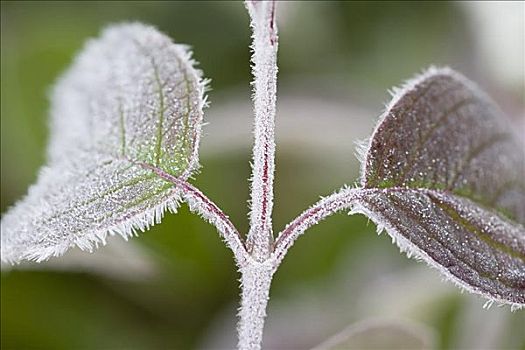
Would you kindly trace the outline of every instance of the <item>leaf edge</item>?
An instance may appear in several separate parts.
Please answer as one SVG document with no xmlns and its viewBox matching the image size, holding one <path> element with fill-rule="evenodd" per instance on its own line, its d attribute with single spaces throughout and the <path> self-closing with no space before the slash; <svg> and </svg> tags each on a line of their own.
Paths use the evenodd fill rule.
<svg viewBox="0 0 525 350">
<path fill-rule="evenodd" d="M 396 244 L 401 252 L 405 254 L 408 258 L 413 258 L 419 261 L 424 261 L 430 267 L 438 271 L 445 281 L 450 281 L 462 291 L 466 291 L 479 296 L 486 300 L 483 307 L 488 309 L 492 304 L 496 303 L 499 305 L 509 305 L 512 312 L 525 308 L 525 303 L 517 303 L 496 297 L 470 286 L 454 275 L 432 258 L 424 251 L 418 247 L 405 237 L 396 229 L 379 213 L 377 213 L 366 207 L 366 205 L 357 198 L 356 199 L 349 214 L 360 214 L 364 215 L 372 221 L 376 226 L 379 235 L 384 229 L 392 239 L 392 243 Z"/>
</svg>

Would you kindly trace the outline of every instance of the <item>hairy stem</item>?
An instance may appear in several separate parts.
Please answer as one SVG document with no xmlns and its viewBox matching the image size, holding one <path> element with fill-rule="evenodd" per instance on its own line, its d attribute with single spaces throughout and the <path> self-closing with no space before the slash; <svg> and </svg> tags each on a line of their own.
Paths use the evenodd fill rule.
<svg viewBox="0 0 525 350">
<path fill-rule="evenodd" d="M 252 58 L 253 68 L 252 66 L 254 92 L 253 97 L 255 118 L 254 127 L 254 141 L 251 186 L 251 197 L 250 228 L 247 238 L 247 249 L 255 260 L 261 262 L 269 257 L 273 240 L 272 225 L 273 189 L 275 144 L 274 139 L 274 122 L 276 103 L 277 64 L 277 29 L 275 23 L 275 1 L 253 1 L 247 0 L 246 5 L 251 18 L 251 26 L 253 31 Z"/>
<path fill-rule="evenodd" d="M 329 216 L 341 210 L 349 210 L 361 194 L 366 190 L 354 188 L 348 188 L 342 190 L 322 199 L 306 210 L 290 223 L 286 227 L 278 236 L 274 244 L 275 248 L 271 257 L 278 266 L 286 254 L 297 238 L 305 232 L 309 228 Z"/>
<path fill-rule="evenodd" d="M 261 349 L 265 316 L 271 282 L 275 269 L 273 265 L 268 262 L 262 264 L 252 260 L 247 267 L 241 269 L 241 286 L 242 290 L 241 305 L 239 312 L 238 335 L 239 333 L 238 350 L 256 350 Z"/>
<path fill-rule="evenodd" d="M 275 1 L 262 1 L 246 0 L 245 4 L 250 15 L 253 41 L 252 46 L 252 67 L 254 92 L 253 97 L 255 119 L 251 187 L 250 216 L 250 229 L 247 236 L 246 247 L 250 257 L 245 266 L 240 266 L 242 298 L 239 314 L 238 332 L 239 336 L 238 347 L 242 350 L 256 350 L 261 349 L 263 331 L 270 286 L 275 267 L 270 258 L 273 246 L 272 222 L 274 163 L 275 145 L 274 124 L 276 102 L 277 64 L 277 30 L 275 22 Z"/>
<path fill-rule="evenodd" d="M 216 227 L 223 239 L 234 254 L 235 260 L 240 267 L 244 266 L 249 258 L 249 256 L 245 248 L 240 235 L 237 229 L 229 219 L 227 215 L 223 213 L 221 209 L 198 189 L 186 181 L 169 174 L 157 167 L 146 163 L 140 163 L 141 166 L 152 171 L 161 178 L 174 184 L 183 198 L 188 204 L 191 210 L 201 216 Z"/>
</svg>

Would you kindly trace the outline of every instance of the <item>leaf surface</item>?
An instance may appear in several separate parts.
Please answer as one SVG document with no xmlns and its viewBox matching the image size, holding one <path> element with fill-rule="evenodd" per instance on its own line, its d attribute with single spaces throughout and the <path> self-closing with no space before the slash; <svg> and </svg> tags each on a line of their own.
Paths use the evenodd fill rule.
<svg viewBox="0 0 525 350">
<path fill-rule="evenodd" d="M 53 92 L 51 114 L 51 136 L 48 151 L 48 164 L 41 172 L 36 184 L 31 187 L 27 196 L 2 217 L 1 249 L 3 261 L 18 262 L 23 259 L 41 260 L 60 255 L 73 245 L 88 250 L 100 243 L 104 243 L 106 235 L 117 233 L 126 237 L 159 221 L 165 209 L 176 210 L 179 194 L 172 184 L 162 179 L 141 165 L 147 164 L 181 179 L 187 179 L 198 167 L 198 148 L 205 102 L 204 87 L 200 71 L 194 69 L 190 54 L 185 46 L 175 44 L 166 36 L 149 26 L 133 23 L 110 27 L 103 32 L 100 38 L 89 41 L 72 66 L 58 82 Z"/>
<path fill-rule="evenodd" d="M 523 143 L 510 127 L 495 105 L 471 82 L 450 69 L 431 69 L 399 90 L 382 117 L 365 151 L 361 183 L 364 189 L 356 211 L 364 212 L 381 227 L 385 227 L 401 249 L 426 261 L 462 287 L 491 299 L 518 307 L 525 305 L 525 153 Z"/>
</svg>

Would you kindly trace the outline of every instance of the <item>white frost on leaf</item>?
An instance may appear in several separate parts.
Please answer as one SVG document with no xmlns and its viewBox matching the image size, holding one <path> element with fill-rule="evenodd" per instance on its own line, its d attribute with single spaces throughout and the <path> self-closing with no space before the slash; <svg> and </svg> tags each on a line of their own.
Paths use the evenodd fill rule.
<svg viewBox="0 0 525 350">
<path fill-rule="evenodd" d="M 359 150 L 362 163 L 361 188 L 345 189 L 323 199 L 300 215 L 279 234 L 275 246 L 276 261 L 280 261 L 296 238 L 308 228 L 325 217 L 344 209 L 364 214 L 373 220 L 380 232 L 384 227 L 403 253 L 425 261 L 463 289 L 516 309 L 525 306 L 525 178 L 525 148 L 521 139 L 514 132 L 493 102 L 471 82 L 453 70 L 432 68 L 395 91 L 393 99 L 382 116 L 367 146 Z"/>
<path fill-rule="evenodd" d="M 517 308 L 525 306 L 525 173 L 525 149 L 521 135 L 516 135 L 495 104 L 476 85 L 452 70 L 432 68 L 395 91 L 393 99 L 382 116 L 362 156 L 363 164 L 361 181 L 365 195 L 359 198 L 359 209 L 377 224 L 384 226 L 401 249 L 439 269 L 448 278 L 466 290 Z"/>
<path fill-rule="evenodd" d="M 26 197 L 18 203 L 3 217 L 1 225 L 1 261 L 16 263 L 24 259 L 40 261 L 62 254 L 71 247 L 76 246 L 84 250 L 91 250 L 99 244 L 104 244 L 107 234 L 119 234 L 126 238 L 159 222 L 166 209 L 177 211 L 180 190 L 140 165 L 145 162 L 185 181 L 198 167 L 198 150 L 203 114 L 205 85 L 186 47 L 174 44 L 168 37 L 149 26 L 135 23 L 112 26 L 106 29 L 99 39 L 90 40 L 72 66 L 56 85 L 52 99 L 51 137 L 48 152 L 48 164 L 41 170 L 37 183 L 30 188 Z"/>
<path fill-rule="evenodd" d="M 440 272 L 447 279 L 462 289 L 485 297 L 490 303 L 509 304 L 512 310 L 523 308 L 524 291 L 519 286 L 519 281 L 525 281 L 525 271 L 519 258 L 510 258 L 503 252 L 494 251 L 488 255 L 492 247 L 471 233 L 473 237 L 463 236 L 464 228 L 449 219 L 429 202 L 423 190 L 402 190 L 393 195 L 385 191 L 364 191 L 359 204 L 355 206 L 354 213 L 362 213 L 378 225 L 384 226 L 398 248 L 410 258 L 423 261 Z M 495 235 L 515 237 L 516 244 L 523 244 L 523 230 L 487 212 L 481 212 L 473 203 L 465 205 L 465 210 L 471 212 L 474 219 L 482 223 L 489 214 L 492 228 L 486 228 Z M 438 192 L 428 194 L 442 197 L 442 201 L 462 201 L 462 199 L 444 195 Z M 405 213 L 405 208 L 412 212 L 421 212 L 425 224 Z M 404 199 L 403 205 L 392 205 L 387 199 L 391 196 Z M 424 211 L 434 211 L 425 218 Z M 427 224 L 432 230 L 426 230 Z"/>
</svg>

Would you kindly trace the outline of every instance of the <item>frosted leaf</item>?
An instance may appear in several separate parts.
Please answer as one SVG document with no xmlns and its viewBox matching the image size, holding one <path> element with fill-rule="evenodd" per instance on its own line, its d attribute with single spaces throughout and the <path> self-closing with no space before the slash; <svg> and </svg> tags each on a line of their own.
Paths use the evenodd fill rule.
<svg viewBox="0 0 525 350">
<path fill-rule="evenodd" d="M 432 69 L 399 90 L 378 125 L 365 152 L 362 179 L 363 191 L 356 209 L 370 216 L 376 223 L 384 226 L 402 250 L 421 258 L 439 269 L 461 287 L 502 303 L 509 303 L 519 307 L 525 305 L 525 149 L 519 137 L 515 135 L 492 102 L 469 81 L 449 69 Z"/>
<path fill-rule="evenodd" d="M 104 243 L 106 235 L 117 233 L 125 237 L 147 228 L 160 220 L 165 209 L 176 210 L 179 192 L 170 182 L 162 179 L 141 164 L 148 164 L 181 179 L 187 179 L 198 166 L 198 149 L 204 105 L 204 87 L 200 72 L 193 68 L 193 62 L 186 47 L 174 44 L 170 39 L 151 27 L 136 23 L 113 26 L 105 30 L 99 39 L 91 40 L 56 86 L 52 98 L 51 137 L 48 152 L 48 165 L 43 168 L 35 185 L 30 188 L 28 195 L 3 217 L 1 225 L 1 255 L 3 261 L 18 262 L 23 259 L 41 260 L 60 255 L 73 246 L 89 250 L 100 243 Z"/>
</svg>

